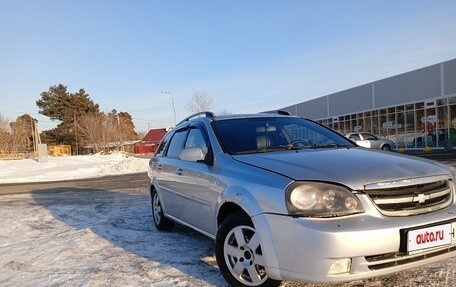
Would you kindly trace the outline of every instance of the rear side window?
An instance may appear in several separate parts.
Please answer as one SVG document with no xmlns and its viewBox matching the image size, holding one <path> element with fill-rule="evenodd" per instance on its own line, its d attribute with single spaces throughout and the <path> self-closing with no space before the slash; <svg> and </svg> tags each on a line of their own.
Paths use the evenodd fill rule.
<svg viewBox="0 0 456 287">
<path fill-rule="evenodd" d="M 183 130 L 181 131 L 177 131 L 172 138 L 167 152 L 167 157 L 178 158 L 182 149 L 183 149 L 187 135 L 188 130 Z"/>
<path fill-rule="evenodd" d="M 361 140 L 359 135 L 357 134 L 353 134 L 352 136 L 351 134 L 349 138 L 352 140 Z"/>
<path fill-rule="evenodd" d="M 375 140 L 378 139 L 374 136 L 370 134 L 364 133 L 363 136 L 364 140 Z"/>
<path fill-rule="evenodd" d="M 169 133 L 163 138 L 159 146 L 156 151 L 155 156 L 156 157 L 162 157 L 166 146 L 169 141 L 171 134 Z"/>
</svg>

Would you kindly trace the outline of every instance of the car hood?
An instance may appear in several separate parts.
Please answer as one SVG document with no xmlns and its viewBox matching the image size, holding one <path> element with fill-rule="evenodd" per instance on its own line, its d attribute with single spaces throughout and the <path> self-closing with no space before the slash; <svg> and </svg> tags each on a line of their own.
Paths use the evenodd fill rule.
<svg viewBox="0 0 456 287">
<path fill-rule="evenodd" d="M 451 175 L 448 168 L 444 165 L 437 162 L 410 156 L 397 154 L 390 152 L 377 151 L 360 148 L 327 148 L 325 149 L 320 149 L 263 153 L 240 155 L 234 155 L 233 158 L 240 162 L 277 173 L 295 180 L 309 180 L 333 182 L 342 184 L 354 190 L 362 190 L 366 184 L 437 175 Z"/>
</svg>

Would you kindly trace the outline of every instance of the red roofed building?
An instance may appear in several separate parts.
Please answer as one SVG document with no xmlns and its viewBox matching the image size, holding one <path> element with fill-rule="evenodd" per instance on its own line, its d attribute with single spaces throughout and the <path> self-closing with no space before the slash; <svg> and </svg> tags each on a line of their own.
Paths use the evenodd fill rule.
<svg viewBox="0 0 456 287">
<path fill-rule="evenodd" d="M 162 128 L 164 129 L 153 129 L 149 131 L 143 139 L 142 141 L 151 144 L 159 144 L 166 133 L 167 133 L 166 129 Z"/>
<path fill-rule="evenodd" d="M 134 153 L 138 154 L 153 153 L 154 153 L 162 139 L 167 132 L 166 129 L 162 128 L 164 129 L 153 129 L 149 131 L 143 139 L 141 143 L 141 145 L 138 145 L 134 147 Z"/>
</svg>

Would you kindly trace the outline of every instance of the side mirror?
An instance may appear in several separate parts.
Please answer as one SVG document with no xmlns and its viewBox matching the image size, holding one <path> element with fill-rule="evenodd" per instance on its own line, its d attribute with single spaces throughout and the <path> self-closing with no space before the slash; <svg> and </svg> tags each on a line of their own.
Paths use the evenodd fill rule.
<svg viewBox="0 0 456 287">
<path fill-rule="evenodd" d="M 204 161 L 206 156 L 203 151 L 200 147 L 190 147 L 182 150 L 179 156 L 179 159 L 184 161 L 193 162 L 197 162 Z"/>
</svg>

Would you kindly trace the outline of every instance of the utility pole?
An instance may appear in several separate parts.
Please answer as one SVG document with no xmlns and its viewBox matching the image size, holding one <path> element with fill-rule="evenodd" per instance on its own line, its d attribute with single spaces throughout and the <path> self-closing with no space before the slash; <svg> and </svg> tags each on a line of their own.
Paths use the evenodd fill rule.
<svg viewBox="0 0 456 287">
<path fill-rule="evenodd" d="M 37 126 L 37 122 L 33 122 L 34 124 L 34 132 L 35 132 L 34 134 L 36 150 L 38 151 L 38 148 L 41 143 L 41 139 L 39 133 L 38 127 Z"/>
<path fill-rule="evenodd" d="M 77 133 L 76 116 L 76 110 L 74 110 L 74 118 L 73 122 L 74 126 L 75 144 L 76 151 L 76 155 L 78 155 L 78 140 Z"/>
<path fill-rule="evenodd" d="M 167 93 L 165 94 L 169 94 L 171 95 L 172 103 L 173 110 L 174 114 L 174 124 L 176 125 L 177 122 L 176 117 L 176 113 L 175 106 L 174 102 L 173 93 L 169 91 L 161 91 L 162 94 Z"/>
<path fill-rule="evenodd" d="M 40 143 L 41 145 L 41 139 L 39 133 L 38 127 L 37 126 L 37 122 L 35 122 L 32 118 L 31 120 L 31 124 L 32 138 L 32 142 L 34 150 L 34 152 L 38 152 L 38 147 Z"/>
<path fill-rule="evenodd" d="M 36 152 L 37 151 L 36 146 L 36 141 L 35 136 L 36 132 L 35 134 L 33 119 L 31 117 L 31 125 L 32 139 L 32 143 L 34 148 L 34 152 Z"/>
</svg>

